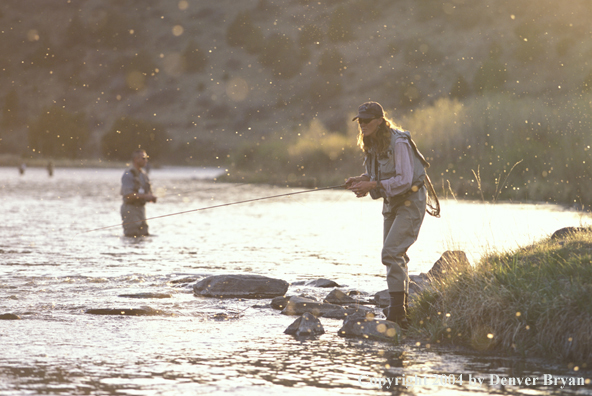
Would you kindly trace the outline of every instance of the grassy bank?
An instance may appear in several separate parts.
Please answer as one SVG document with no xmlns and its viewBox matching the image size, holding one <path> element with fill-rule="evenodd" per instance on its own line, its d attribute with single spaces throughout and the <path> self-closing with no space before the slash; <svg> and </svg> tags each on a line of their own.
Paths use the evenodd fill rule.
<svg viewBox="0 0 592 396">
<path fill-rule="evenodd" d="M 540 357 L 563 361 L 575 367 L 587 368 L 592 366 L 592 232 L 579 232 L 568 237 L 564 240 L 545 240 L 513 252 L 489 255 L 467 272 L 451 275 L 439 282 L 435 282 L 420 295 L 412 312 L 412 331 L 434 343 L 453 343 L 468 346 L 480 351 L 492 351 L 531 357 Z"/>
</svg>

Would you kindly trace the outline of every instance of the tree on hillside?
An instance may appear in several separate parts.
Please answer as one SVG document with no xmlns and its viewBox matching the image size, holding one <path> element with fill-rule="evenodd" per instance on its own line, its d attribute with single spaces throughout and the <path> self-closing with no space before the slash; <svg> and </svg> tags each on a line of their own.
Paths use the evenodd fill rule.
<svg viewBox="0 0 592 396">
<path fill-rule="evenodd" d="M 87 43 L 89 39 L 89 31 L 83 23 L 77 13 L 71 20 L 66 30 L 64 44 L 67 47 L 73 47 L 77 45 L 83 45 Z"/>
<path fill-rule="evenodd" d="M 331 103 L 330 99 L 334 98 L 341 94 L 343 90 L 339 76 L 329 76 L 325 78 L 320 76 L 315 78 L 311 81 L 307 92 L 308 96 L 307 100 L 311 103 L 319 107 L 319 109 L 325 108 L 329 108 Z"/>
<path fill-rule="evenodd" d="M 301 48 L 311 44 L 316 43 L 320 43 L 323 39 L 324 35 L 322 30 L 318 26 L 314 24 L 305 24 L 299 32 L 298 42 Z"/>
<path fill-rule="evenodd" d="M 462 75 L 459 74 L 458 78 L 455 84 L 451 87 L 450 92 L 450 97 L 454 99 L 463 99 L 467 97 L 471 94 L 471 88 L 469 84 Z"/>
<path fill-rule="evenodd" d="M 515 33 L 518 40 L 517 40 L 514 52 L 514 57 L 522 62 L 529 62 L 538 60 L 544 56 L 545 56 L 548 50 L 548 43 L 546 30 L 537 24 L 530 22 L 524 22 L 515 28 Z"/>
<path fill-rule="evenodd" d="M 274 2 L 270 0 L 259 0 L 254 10 L 256 14 L 259 18 L 275 18 L 282 14 L 281 13 L 282 9 L 278 4 L 274 4 Z"/>
<path fill-rule="evenodd" d="M 334 42 L 345 42 L 350 41 L 353 37 L 353 33 L 351 29 L 353 25 L 353 19 L 348 9 L 344 6 L 338 6 L 333 12 L 330 20 L 327 34 L 329 39 Z"/>
<path fill-rule="evenodd" d="M 153 60 L 153 57 L 147 51 L 142 49 L 136 53 L 129 59 L 127 64 L 122 65 L 126 70 L 127 73 L 134 71 L 141 73 L 145 75 L 149 75 L 153 73 L 157 67 L 157 66 Z"/>
<path fill-rule="evenodd" d="M 19 102 L 17 93 L 15 89 L 11 89 L 6 95 L 4 105 L 2 109 L 2 116 L 1 125 L 7 127 L 13 126 L 18 122 L 19 118 Z"/>
<path fill-rule="evenodd" d="M 45 67 L 47 68 L 55 66 L 58 62 L 58 58 L 57 51 L 60 46 L 53 45 L 47 34 L 41 34 L 39 39 L 27 44 L 34 46 L 34 50 L 27 57 L 25 64 L 35 67 Z"/>
<path fill-rule="evenodd" d="M 481 94 L 488 91 L 501 91 L 507 79 L 508 72 L 504 64 L 500 61 L 494 58 L 490 58 L 481 65 L 481 66 L 477 71 L 474 78 L 473 83 L 475 91 Z"/>
<path fill-rule="evenodd" d="M 167 152 L 168 146 L 167 132 L 161 124 L 132 118 L 122 117 L 116 121 L 108 132 L 104 134 L 101 140 L 101 149 L 102 155 L 111 159 L 126 161 L 130 159 L 131 153 L 136 149 L 141 148 L 146 150 L 152 158 L 157 158 L 162 156 Z"/>
<path fill-rule="evenodd" d="M 120 59 L 118 64 L 119 68 L 123 70 L 128 88 L 132 91 L 140 91 L 146 87 L 148 77 L 154 74 L 157 68 L 157 66 L 152 57 L 146 50 L 140 50 L 132 56 L 127 57 L 123 57 Z"/>
<path fill-rule="evenodd" d="M 143 26 L 141 22 L 133 18 L 134 14 L 124 13 L 118 13 L 115 9 L 99 10 L 95 22 L 89 27 L 93 41 L 97 44 L 115 48 L 124 48 L 132 44 L 138 37 L 140 29 Z"/>
<path fill-rule="evenodd" d="M 324 74 L 339 74 L 344 66 L 343 61 L 343 57 L 339 50 L 335 48 L 331 49 L 327 49 L 321 54 L 319 62 L 317 66 L 318 71 Z"/>
<path fill-rule="evenodd" d="M 265 45 L 259 56 L 259 60 L 262 65 L 271 68 L 275 75 L 285 78 L 289 78 L 295 76 L 300 71 L 302 64 L 302 57 L 294 41 L 287 35 L 278 33 L 274 33 L 265 41 Z"/>
<path fill-rule="evenodd" d="M 185 49 L 182 54 L 185 64 L 185 70 L 191 73 L 200 72 L 205 70 L 208 60 L 208 59 L 204 50 L 200 48 L 194 40 L 191 40 L 187 45 Z"/>
<path fill-rule="evenodd" d="M 254 25 L 250 13 L 247 11 L 239 13 L 234 20 L 228 27 L 226 33 L 226 40 L 229 45 L 235 47 L 241 47 L 249 53 L 254 54 L 259 52 L 263 49 L 264 43 L 264 37 L 260 27 Z"/>
<path fill-rule="evenodd" d="M 59 106 L 55 105 L 44 109 L 37 119 L 31 126 L 29 130 L 29 148 L 44 156 L 72 158 L 76 158 L 82 149 L 88 138 L 89 132 L 86 117 L 83 113 L 71 113 Z"/>
<path fill-rule="evenodd" d="M 588 92 L 592 90 L 592 71 L 588 73 L 582 84 L 582 91 L 584 92 Z"/>
</svg>

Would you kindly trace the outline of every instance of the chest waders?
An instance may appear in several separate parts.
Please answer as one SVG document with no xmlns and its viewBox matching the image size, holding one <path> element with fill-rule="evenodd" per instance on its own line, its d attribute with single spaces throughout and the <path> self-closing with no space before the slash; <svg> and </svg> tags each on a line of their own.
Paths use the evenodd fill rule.
<svg viewBox="0 0 592 396">
<path fill-rule="evenodd" d="M 386 153 L 371 152 L 366 165 L 372 180 L 380 181 L 389 179 L 398 175 L 396 167 L 395 144 L 397 140 L 406 139 L 413 151 L 413 171 L 412 186 L 408 191 L 393 197 L 387 197 L 383 192 L 383 246 L 381 254 L 381 259 L 386 268 L 386 277 L 390 300 L 390 305 L 384 312 L 388 320 L 396 322 L 403 327 L 407 324 L 408 291 L 409 287 L 408 266 L 409 258 L 407 254 L 408 248 L 417 240 L 421 226 L 427 210 L 439 216 L 439 202 L 437 206 L 437 211 L 427 205 L 427 191 L 433 188 L 425 170 L 429 165 L 412 140 L 408 132 L 392 130 L 391 137 L 391 142 Z"/>
<path fill-rule="evenodd" d="M 124 201 L 121 207 L 122 226 L 124 231 L 124 235 L 128 237 L 149 236 L 148 225 L 146 221 L 145 206 L 145 200 L 137 200 L 131 203 L 128 203 Z M 145 174 L 144 177 L 144 184 L 141 179 L 142 172 L 132 167 L 129 171 L 133 177 L 133 192 L 137 194 L 151 193 L 151 188 L 150 183 Z"/>
</svg>

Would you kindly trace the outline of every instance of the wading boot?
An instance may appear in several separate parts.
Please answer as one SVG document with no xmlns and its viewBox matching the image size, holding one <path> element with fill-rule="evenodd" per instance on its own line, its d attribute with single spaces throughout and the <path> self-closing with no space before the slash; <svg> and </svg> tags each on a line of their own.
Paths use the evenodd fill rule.
<svg viewBox="0 0 592 396">
<path fill-rule="evenodd" d="M 394 322 L 398 324 L 402 329 L 406 329 L 408 327 L 407 310 L 407 294 L 404 292 L 390 292 L 390 306 L 383 311 L 386 316 L 386 320 Z"/>
</svg>

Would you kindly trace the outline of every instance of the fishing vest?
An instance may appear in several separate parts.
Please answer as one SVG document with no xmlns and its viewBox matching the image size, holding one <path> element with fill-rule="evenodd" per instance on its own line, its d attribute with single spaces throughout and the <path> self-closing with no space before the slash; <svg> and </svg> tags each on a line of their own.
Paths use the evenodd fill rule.
<svg viewBox="0 0 592 396">
<path fill-rule="evenodd" d="M 149 180 L 144 171 L 140 171 L 133 167 L 131 167 L 128 171 L 133 177 L 133 192 L 141 194 L 150 193 L 151 191 L 151 185 Z M 144 206 L 146 202 L 143 200 L 137 200 L 130 204 L 137 206 Z"/>
<path fill-rule="evenodd" d="M 377 153 L 373 148 L 366 154 L 365 163 L 366 173 L 371 176 L 371 181 L 380 181 L 389 179 L 398 175 L 395 167 L 395 143 L 400 139 L 406 139 L 410 145 L 414 154 L 413 158 L 414 160 L 412 186 L 422 187 L 425 181 L 426 175 L 425 168 L 429 167 L 429 163 L 425 159 L 419 151 L 414 141 L 412 140 L 409 132 L 395 129 L 391 129 L 391 139 L 389 147 L 384 153 Z"/>
</svg>

